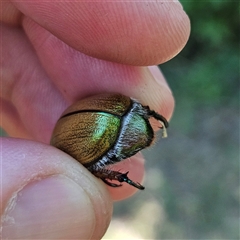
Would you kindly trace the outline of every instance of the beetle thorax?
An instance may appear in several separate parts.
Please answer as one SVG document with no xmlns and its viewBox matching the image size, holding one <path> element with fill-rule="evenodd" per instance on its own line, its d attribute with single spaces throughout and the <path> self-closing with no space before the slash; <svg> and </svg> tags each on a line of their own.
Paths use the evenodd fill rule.
<svg viewBox="0 0 240 240">
<path fill-rule="evenodd" d="M 138 102 L 132 99 L 132 105 L 127 113 L 122 117 L 121 122 L 121 126 L 116 143 L 102 158 L 89 168 L 96 169 L 104 167 L 106 165 L 113 164 L 117 162 L 121 161 L 134 155 L 139 151 L 145 148 L 150 145 L 153 140 L 154 134 L 151 126 L 148 119 L 149 117 L 147 110 Z"/>
</svg>

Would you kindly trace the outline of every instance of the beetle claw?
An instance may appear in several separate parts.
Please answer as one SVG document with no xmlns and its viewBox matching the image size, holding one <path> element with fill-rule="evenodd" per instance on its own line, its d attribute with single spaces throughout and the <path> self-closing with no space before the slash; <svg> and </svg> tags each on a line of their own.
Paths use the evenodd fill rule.
<svg viewBox="0 0 240 240">
<path fill-rule="evenodd" d="M 160 122 L 162 126 L 161 129 L 163 130 L 162 134 L 162 138 L 166 138 L 167 136 L 167 132 L 166 128 L 168 128 L 169 124 L 167 120 L 164 117 L 153 110 L 149 110 L 151 109 L 147 106 L 145 106 L 145 108 L 148 112 L 148 115 L 154 118 Z"/>
<path fill-rule="evenodd" d="M 127 176 L 129 172 L 125 172 L 127 173 L 123 173 L 117 176 L 117 180 L 120 182 L 124 182 L 128 183 L 128 184 L 133 186 L 141 190 L 143 190 L 146 188 L 139 183 L 137 181 L 136 183 L 132 181 L 132 180 L 127 177 L 129 176 Z"/>
<path fill-rule="evenodd" d="M 115 184 L 110 182 L 105 179 L 102 179 L 103 182 L 112 187 L 120 187 L 123 185 L 121 184 Z"/>
<path fill-rule="evenodd" d="M 116 184 L 108 181 L 107 179 L 111 180 L 115 180 L 121 183 L 121 182 L 125 182 L 132 186 L 133 186 L 141 190 L 144 190 L 145 188 L 145 187 L 141 185 L 141 184 L 137 182 L 133 182 L 132 180 L 127 177 L 129 176 L 127 176 L 129 172 L 123 173 L 116 171 L 114 171 L 107 169 L 102 168 L 97 170 L 89 169 L 95 176 L 101 179 L 102 179 L 103 182 L 112 187 L 120 187 L 123 185 L 121 184 Z"/>
</svg>

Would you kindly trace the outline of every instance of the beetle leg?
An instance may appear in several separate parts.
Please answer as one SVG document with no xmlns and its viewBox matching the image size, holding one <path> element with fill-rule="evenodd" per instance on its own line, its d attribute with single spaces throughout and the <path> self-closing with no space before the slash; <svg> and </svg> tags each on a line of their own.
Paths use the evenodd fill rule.
<svg viewBox="0 0 240 240">
<path fill-rule="evenodd" d="M 122 173 L 117 171 L 113 171 L 109 169 L 101 168 L 99 169 L 89 169 L 92 173 L 92 174 L 101 179 L 108 185 L 112 187 L 118 187 L 122 186 L 120 183 L 120 185 L 112 183 L 108 181 L 107 180 L 107 179 L 111 180 L 115 180 L 119 182 L 125 182 L 141 190 L 145 189 L 145 187 L 138 183 L 133 182 L 132 180 L 127 177 L 128 172 L 124 173 Z"/>
<path fill-rule="evenodd" d="M 151 110 L 148 106 L 144 106 L 144 107 L 147 111 L 149 116 L 154 118 L 160 122 L 162 126 L 161 128 L 163 129 L 162 136 L 164 138 L 168 137 L 167 136 L 167 132 L 166 128 L 168 128 L 169 124 L 167 120 L 164 117 L 153 110 Z"/>
<path fill-rule="evenodd" d="M 132 180 L 127 177 L 127 174 L 130 172 L 125 172 L 127 173 L 121 173 L 117 176 L 117 180 L 120 182 L 124 182 L 128 183 L 128 184 L 133 186 L 141 190 L 143 190 L 146 188 L 139 183 L 137 181 L 136 183 L 132 181 Z"/>
<path fill-rule="evenodd" d="M 103 182 L 112 187 L 120 187 L 123 185 L 121 184 L 115 184 L 110 182 L 105 179 L 102 179 Z"/>
</svg>

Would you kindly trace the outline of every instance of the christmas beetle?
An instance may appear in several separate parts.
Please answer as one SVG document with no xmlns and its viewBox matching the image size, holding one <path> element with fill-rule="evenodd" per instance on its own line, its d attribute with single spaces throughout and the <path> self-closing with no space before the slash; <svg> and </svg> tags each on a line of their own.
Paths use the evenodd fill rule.
<svg viewBox="0 0 240 240">
<path fill-rule="evenodd" d="M 168 126 L 168 122 L 163 116 L 152 110 L 148 106 L 144 106 L 136 100 L 121 94 L 113 93 L 106 93 L 88 97 L 75 103 L 66 109 L 56 124 L 51 139 L 51 144 L 70 155 L 86 167 L 92 174 L 101 179 L 107 184 L 113 187 L 118 187 L 123 185 L 110 182 L 107 180 L 116 180 L 119 182 L 125 182 L 143 191 L 144 187 L 140 184 L 134 182 L 127 177 L 128 172 L 124 173 L 106 168 L 107 165 L 116 163 L 132 156 L 152 143 L 154 138 L 154 132 L 148 118 L 154 118 L 159 121 L 163 130 L 163 137 L 167 137 L 166 129 Z"/>
</svg>

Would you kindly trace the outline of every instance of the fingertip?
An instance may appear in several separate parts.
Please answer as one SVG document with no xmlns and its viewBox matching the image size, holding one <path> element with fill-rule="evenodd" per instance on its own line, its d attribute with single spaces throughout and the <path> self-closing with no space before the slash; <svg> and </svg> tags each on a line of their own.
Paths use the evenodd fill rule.
<svg viewBox="0 0 240 240">
<path fill-rule="evenodd" d="M 25 140 L 11 139 L 2 139 L 3 155 L 3 180 L 3 193 L 2 200 L 4 210 L 2 214 L 3 224 L 2 232 L 4 237 L 11 239 L 18 237 L 24 239 L 31 238 L 46 238 L 51 239 L 55 238 L 76 239 L 100 239 L 104 234 L 110 222 L 112 213 L 112 201 L 108 192 L 104 186 L 100 184 L 94 176 L 73 159 L 60 151 L 50 146 Z"/>
<path fill-rule="evenodd" d="M 26 15 L 45 28 L 70 46 L 85 54 L 97 58 L 120 63 L 139 66 L 155 65 L 167 61 L 179 53 L 185 45 L 189 37 L 190 31 L 190 22 L 180 3 L 175 1 L 150 1 L 140 2 L 136 1 L 124 2 L 99 2 L 95 3 L 89 2 L 74 3 L 64 2 L 59 3 L 49 2 L 27 3 L 14 1 L 14 4 Z"/>
<path fill-rule="evenodd" d="M 80 186 L 70 179 L 63 176 L 58 175 L 35 181 L 29 183 L 20 190 L 16 192 L 5 209 L 3 217 L 3 238 L 8 239 L 22 238 L 23 239 L 39 237 L 37 238 L 60 238 L 62 235 L 66 238 L 79 236 L 81 238 L 88 239 L 92 236 L 95 226 L 94 208 L 89 197 Z"/>
</svg>

